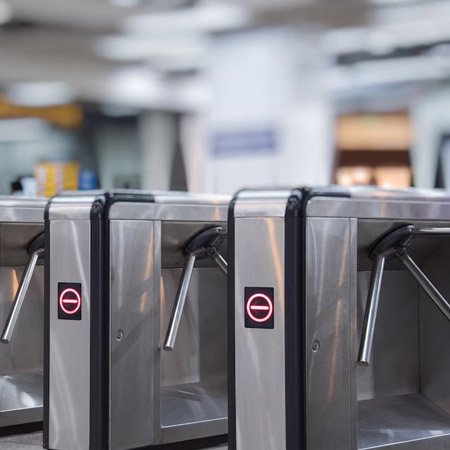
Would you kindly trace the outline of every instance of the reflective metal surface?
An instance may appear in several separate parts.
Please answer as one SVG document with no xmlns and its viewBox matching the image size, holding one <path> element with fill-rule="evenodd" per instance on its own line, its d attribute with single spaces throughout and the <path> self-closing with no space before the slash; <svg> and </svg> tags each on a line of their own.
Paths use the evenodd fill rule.
<svg viewBox="0 0 450 450">
<path fill-rule="evenodd" d="M 284 318 L 284 218 L 235 218 L 235 324 L 236 428 L 237 450 L 282 450 L 286 448 L 285 423 L 285 363 Z M 244 321 L 244 287 L 274 287 L 274 329 L 253 329 L 245 328 Z"/>
<path fill-rule="evenodd" d="M 382 448 L 383 449 L 434 450 L 441 450 L 448 449 L 450 445 L 450 417 L 437 406 L 420 394 L 410 394 L 401 396 L 381 398 L 359 402 L 358 407 L 358 449 L 363 450 Z"/>
<path fill-rule="evenodd" d="M 67 193 L 52 198 L 50 202 L 51 204 L 51 220 L 89 220 L 91 212 L 91 205 L 102 193 L 102 191 L 95 191 L 90 194 L 88 193 L 79 193 L 75 192 L 71 194 Z"/>
<path fill-rule="evenodd" d="M 426 220 L 432 218 L 443 220 L 450 220 L 450 201 L 444 198 L 440 201 L 419 200 L 415 201 L 410 200 L 384 199 L 363 199 L 320 197 L 314 197 L 307 203 L 307 216 L 330 217 L 343 217 L 370 218 L 378 219 L 387 218 L 391 220 L 400 219 Z"/>
<path fill-rule="evenodd" d="M 177 342 L 172 352 L 159 351 L 160 359 L 160 418 L 161 432 L 161 442 L 166 443 L 217 435 L 227 434 L 227 331 L 226 310 L 227 306 L 226 287 L 226 279 L 218 268 L 195 268 L 193 273 L 184 311 L 178 333 Z M 163 342 L 182 269 L 164 269 L 161 274 L 161 343 Z M 173 409 L 174 404 L 179 407 Z"/>
<path fill-rule="evenodd" d="M 307 449 L 355 449 L 355 438 L 352 434 L 353 413 L 351 369 L 355 367 L 355 358 L 351 355 L 352 342 L 354 338 L 352 325 L 352 282 L 355 282 L 354 274 L 350 272 L 352 254 L 356 244 L 356 234 L 352 233 L 350 219 L 311 218 L 307 220 L 306 243 L 306 368 L 306 381 Z"/>
<path fill-rule="evenodd" d="M 127 219 L 128 220 L 150 220 L 173 221 L 202 221 L 227 222 L 228 202 L 207 203 L 201 204 L 197 202 L 189 203 L 188 198 L 182 203 L 177 204 L 171 203 L 149 203 L 145 204 L 129 202 L 119 202 L 112 205 L 110 209 L 110 218 L 113 220 Z"/>
<path fill-rule="evenodd" d="M 427 293 L 419 287 L 419 332 L 420 340 L 419 344 L 421 391 L 427 398 L 431 400 L 450 416 L 450 360 L 448 346 L 450 339 L 450 327 L 447 319 L 435 304 L 431 302 Z M 448 267 L 448 256 L 450 252 L 450 242 L 446 240 L 440 240 L 440 249 L 433 251 L 433 257 L 420 261 L 422 267 L 430 279 L 445 297 L 450 297 L 450 287 Z"/>
<path fill-rule="evenodd" d="M 287 200 L 291 193 L 290 190 L 258 191 L 253 191 L 249 190 L 238 194 L 238 200 L 235 205 L 234 212 L 234 217 L 284 217 L 285 213 Z"/>
<path fill-rule="evenodd" d="M 192 275 L 185 299 L 185 306 L 179 322 L 176 344 L 171 352 L 161 351 L 176 296 L 185 259 L 183 248 L 190 239 L 203 229 L 224 223 L 203 221 L 201 217 L 215 217 L 216 206 L 209 206 L 212 212 L 191 220 L 170 221 L 148 220 L 110 220 L 111 296 L 111 355 L 110 424 L 111 448 L 119 450 L 227 434 L 227 366 L 226 279 L 213 261 L 200 261 L 192 269 Z M 184 207 L 172 205 L 171 217 L 184 218 Z M 140 209 L 150 209 L 155 205 L 142 202 Z"/>
<path fill-rule="evenodd" d="M 372 263 L 369 257 L 375 243 L 389 232 L 401 226 L 410 224 L 422 231 L 420 239 L 415 239 L 407 252 L 445 300 L 450 297 L 450 284 L 448 274 L 450 200 L 447 193 L 391 192 L 368 190 L 349 190 L 350 197 L 312 197 L 306 207 L 306 299 L 306 359 L 304 367 L 306 379 L 306 448 L 310 450 L 360 450 L 367 449 L 442 450 L 450 447 L 450 359 L 448 348 L 450 325 L 435 303 L 431 302 L 419 283 L 423 284 L 423 277 L 413 277 L 398 260 L 389 259 L 376 265 L 375 277 L 370 282 Z M 277 229 L 284 230 L 284 210 L 287 202 L 272 192 L 264 192 L 259 196 L 240 194 L 235 208 L 236 256 L 235 266 L 236 388 L 237 450 L 286 449 L 284 408 L 289 406 L 284 399 L 284 330 L 279 337 L 276 326 L 266 342 L 264 330 L 246 329 L 244 325 L 244 286 L 284 286 L 284 270 L 277 261 L 285 240 L 274 238 Z M 368 317 L 361 360 L 369 361 L 370 337 L 374 337 L 370 366 L 357 366 L 358 350 L 368 298 Z M 375 329 L 373 325 L 377 303 L 378 313 Z M 270 214 L 279 215 L 279 219 L 269 219 Z M 380 286 L 382 268 L 386 271 Z M 262 232 L 265 226 L 273 233 Z M 274 276 L 278 271 L 281 284 Z M 370 283 L 373 292 L 368 296 Z"/>
<path fill-rule="evenodd" d="M 19 283 L 23 275 L 25 266 L 29 260 L 28 246 L 33 239 L 43 231 L 44 211 L 47 200 L 2 196 L 0 200 L 0 329 L 9 324 L 8 331 L 4 336 L 5 340 L 10 340 L 12 331 L 15 325 L 15 332 L 9 344 L 0 346 L 0 427 L 29 423 L 42 421 L 43 389 L 42 375 L 43 365 L 43 323 L 44 273 L 41 261 L 34 269 L 34 274 L 29 272 L 23 283 Z M 19 301 L 12 303 L 17 293 Z M 38 261 L 32 261 L 30 268 Z M 10 315 L 12 309 L 14 314 Z"/>
<path fill-rule="evenodd" d="M 380 299 L 372 349 L 371 365 L 365 367 L 355 365 L 357 380 L 357 397 L 358 401 L 376 398 L 403 395 L 417 392 L 420 388 L 419 335 L 419 289 L 416 282 L 406 270 L 386 270 L 381 288 Z M 363 322 L 371 273 L 366 271 L 358 271 L 357 278 L 358 338 L 360 335 Z M 361 342 L 357 337 L 356 342 Z"/>
<path fill-rule="evenodd" d="M 112 221 L 110 225 L 110 259 L 111 269 L 110 278 L 111 288 L 110 327 L 111 366 L 110 391 L 110 437 L 112 450 L 145 446 L 154 441 L 155 423 L 152 419 L 158 412 L 154 401 L 156 396 L 154 392 L 157 380 L 155 373 L 155 352 L 159 342 L 159 337 L 156 330 L 158 321 L 156 302 L 157 297 L 155 290 L 160 285 L 155 272 L 155 255 L 158 251 L 155 245 L 155 232 L 153 222 L 123 221 Z"/>
<path fill-rule="evenodd" d="M 49 294 L 50 310 L 49 415 L 49 445 L 52 450 L 89 450 L 89 400 L 90 366 L 90 265 L 91 258 L 90 243 L 90 220 L 50 220 L 50 289 Z M 58 282 L 81 283 L 82 289 L 82 320 L 58 320 Z M 50 219 L 54 208 L 50 208 Z"/>
<path fill-rule="evenodd" d="M 0 223 L 43 223 L 44 219 L 44 210 L 48 200 L 44 198 L 31 198 L 12 196 L 0 196 Z"/>
<path fill-rule="evenodd" d="M 172 352 L 162 352 L 163 340 L 185 259 L 183 252 L 185 244 L 202 229 L 217 225 L 226 228 L 228 198 L 154 193 L 155 203 L 135 202 L 116 202 L 111 205 L 110 211 L 110 393 L 109 426 L 110 448 L 120 450 L 227 434 L 227 322 L 226 278 L 212 259 L 201 260 L 193 269 L 184 311 L 180 316 L 177 342 Z M 84 290 L 89 289 L 90 233 L 88 208 L 101 193 L 93 192 L 78 200 L 75 193 L 57 199 L 51 207 L 51 301 L 54 302 L 56 280 L 77 282 L 80 276 L 83 280 L 83 319 L 79 323 L 59 324 L 52 310 L 51 331 L 50 404 L 50 447 L 54 450 L 87 450 L 89 446 L 89 295 Z M 69 357 L 67 346 L 75 340 L 70 328 L 77 328 L 80 334 Z M 78 252 L 72 265 L 65 263 L 65 255 L 74 253 L 75 241 Z M 70 383 L 69 392 L 63 398 L 63 383 Z M 64 228 L 69 243 L 62 242 Z M 75 398 L 75 389 L 82 394 Z"/>
<path fill-rule="evenodd" d="M 42 233 L 44 228 L 43 223 L 26 223 L 18 222 L 16 223 L 0 223 L 0 266 L 25 266 L 29 260 L 28 246 L 38 235 Z M 39 265 L 43 265 L 43 259 L 40 259 L 37 264 Z M 41 212 L 43 219 L 43 209 Z"/>
<path fill-rule="evenodd" d="M 400 258 L 403 263 L 408 270 L 427 293 L 434 302 L 446 317 L 446 318 L 450 320 L 450 306 L 448 302 L 420 269 L 411 257 L 405 252 Z"/>
<path fill-rule="evenodd" d="M 26 373 L 19 373 L 8 375 L 0 375 L 1 408 L 0 415 L 0 427 L 10 426 L 15 425 L 42 421 L 43 387 L 43 375 L 42 371 L 30 371 Z"/>
</svg>

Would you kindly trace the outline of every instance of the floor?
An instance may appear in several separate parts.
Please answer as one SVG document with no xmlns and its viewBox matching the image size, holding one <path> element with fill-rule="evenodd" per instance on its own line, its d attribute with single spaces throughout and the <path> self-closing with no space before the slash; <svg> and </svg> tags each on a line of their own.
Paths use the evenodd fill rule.
<svg viewBox="0 0 450 450">
<path fill-rule="evenodd" d="M 0 437 L 0 450 L 42 450 L 42 432 L 30 433 L 32 434 L 19 435 L 4 437 Z M 212 448 L 208 450 L 226 450 L 227 446 L 221 446 L 219 447 Z"/>
<path fill-rule="evenodd" d="M 30 434 L 2 437 L 0 439 L 0 450 L 42 450 L 42 433 L 40 432 Z"/>
</svg>

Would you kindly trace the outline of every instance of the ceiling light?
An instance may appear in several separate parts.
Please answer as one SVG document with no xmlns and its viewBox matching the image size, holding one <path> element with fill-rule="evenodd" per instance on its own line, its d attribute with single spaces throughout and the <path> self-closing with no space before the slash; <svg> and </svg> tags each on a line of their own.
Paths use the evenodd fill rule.
<svg viewBox="0 0 450 450">
<path fill-rule="evenodd" d="M 197 35 L 146 38 L 129 36 L 124 35 L 122 36 L 108 36 L 97 39 L 93 44 L 95 52 L 101 57 L 112 60 L 129 62 L 134 61 L 154 59 L 188 59 L 203 58 L 206 54 L 208 46 L 208 41 L 206 37 Z"/>
<path fill-rule="evenodd" d="M 10 102 L 18 105 L 34 107 L 38 107 L 60 105 L 69 103 L 74 100 L 74 91 L 70 86 L 62 82 L 29 82 L 25 83 L 18 83 L 7 86 L 5 94 Z"/>
<path fill-rule="evenodd" d="M 127 8 L 134 7 L 140 4 L 142 2 L 139 0 L 109 0 L 110 3 L 115 6 L 123 8 Z"/>
<path fill-rule="evenodd" d="M 146 35 L 157 34 L 163 35 L 172 34 L 183 34 L 195 32 L 216 32 L 243 27 L 249 23 L 251 19 L 249 10 L 238 5 L 224 4 L 211 4 L 204 6 L 168 12 L 163 12 L 133 15 L 125 19 L 124 24 L 124 30 L 129 33 Z"/>
<path fill-rule="evenodd" d="M 392 5 L 402 5 L 410 3 L 416 3 L 421 0 L 365 0 L 369 3 L 382 6 L 387 5 L 391 6 Z"/>
</svg>

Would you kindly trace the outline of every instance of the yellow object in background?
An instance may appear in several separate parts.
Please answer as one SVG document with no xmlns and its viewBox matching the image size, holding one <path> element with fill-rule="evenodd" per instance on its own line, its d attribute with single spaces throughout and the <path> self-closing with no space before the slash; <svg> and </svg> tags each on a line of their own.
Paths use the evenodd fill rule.
<svg viewBox="0 0 450 450">
<path fill-rule="evenodd" d="M 43 196 L 50 197 L 64 190 L 78 190 L 78 181 L 80 168 L 78 163 L 73 161 L 68 162 L 42 162 L 37 164 L 34 171 L 37 187 L 37 196 Z"/>
</svg>

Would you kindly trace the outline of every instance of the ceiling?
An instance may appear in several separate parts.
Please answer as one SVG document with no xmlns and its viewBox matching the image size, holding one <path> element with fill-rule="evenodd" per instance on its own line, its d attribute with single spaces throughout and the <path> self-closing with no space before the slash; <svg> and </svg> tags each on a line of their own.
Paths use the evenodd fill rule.
<svg viewBox="0 0 450 450">
<path fill-rule="evenodd" d="M 389 62 L 393 68 L 392 56 L 398 48 L 418 47 L 425 42 L 430 50 L 437 43 L 450 41 L 450 5 L 444 0 L 222 0 L 0 0 L 0 86 L 6 87 L 12 83 L 36 81 L 62 81 L 71 86 L 79 99 L 101 102 L 107 101 L 160 108 L 190 108 L 204 102 L 208 95 L 203 83 L 202 70 L 206 64 L 211 41 L 216 35 L 256 27 L 286 24 L 319 26 L 323 31 L 323 43 L 317 49 L 334 58 L 350 54 L 351 67 L 337 67 L 332 76 L 331 85 L 341 87 L 348 70 L 354 70 L 357 64 L 369 64 L 368 73 L 372 74 L 374 64 Z M 363 59 L 352 59 L 356 54 Z M 368 84 L 374 81 L 368 76 Z"/>
</svg>

